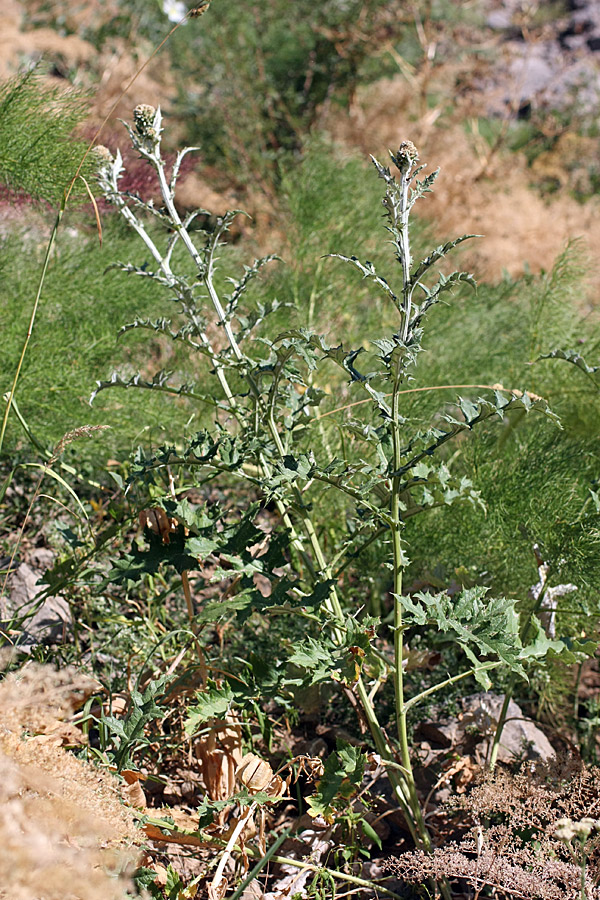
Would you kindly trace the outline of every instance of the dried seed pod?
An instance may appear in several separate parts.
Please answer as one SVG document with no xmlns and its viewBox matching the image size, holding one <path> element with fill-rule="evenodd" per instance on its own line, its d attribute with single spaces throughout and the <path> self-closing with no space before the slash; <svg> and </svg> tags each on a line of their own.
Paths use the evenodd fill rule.
<svg viewBox="0 0 600 900">
<path fill-rule="evenodd" d="M 197 7 L 190 10 L 189 14 L 190 18 L 197 18 L 203 15 L 208 9 L 210 5 L 211 0 L 207 0 L 207 2 L 202 3 Z"/>
<path fill-rule="evenodd" d="M 248 789 L 252 793 L 263 791 L 267 789 L 274 775 L 273 771 L 270 765 L 255 754 L 247 753 L 243 758 L 237 770 L 236 774 L 239 779 Z"/>
<path fill-rule="evenodd" d="M 274 774 L 270 764 L 253 753 L 248 753 L 243 758 L 236 771 L 236 776 L 248 789 L 250 793 L 264 792 L 273 799 L 281 797 L 285 792 L 289 784 L 290 779 L 285 780 L 278 775 Z"/>
<path fill-rule="evenodd" d="M 144 791 L 139 781 L 132 782 L 134 783 L 122 785 L 121 792 L 124 801 L 129 806 L 140 809 L 146 809 L 147 803 Z"/>
<path fill-rule="evenodd" d="M 142 528 L 148 527 L 154 534 L 160 535 L 163 544 L 170 544 L 170 534 L 177 529 L 178 523 L 177 519 L 169 517 L 164 509 L 160 507 L 153 507 L 141 511 L 139 515 L 139 523 Z"/>
</svg>

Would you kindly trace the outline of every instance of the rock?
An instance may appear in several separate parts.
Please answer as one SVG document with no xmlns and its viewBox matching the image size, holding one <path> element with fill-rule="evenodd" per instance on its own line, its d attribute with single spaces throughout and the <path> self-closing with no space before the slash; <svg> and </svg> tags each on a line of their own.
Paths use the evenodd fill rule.
<svg viewBox="0 0 600 900">
<path fill-rule="evenodd" d="M 449 749 L 471 754 L 478 764 L 484 765 L 488 760 L 504 697 L 487 691 L 462 698 L 461 705 L 462 709 L 458 716 L 450 719 L 441 715 L 434 721 L 420 723 L 416 736 L 438 746 L 431 750 L 432 757 Z M 529 719 L 525 717 L 517 703 L 511 699 L 500 744 L 498 761 L 510 762 L 523 758 L 546 761 L 555 755 L 553 748 L 543 732 Z"/>
<path fill-rule="evenodd" d="M 45 571 L 53 566 L 56 556 L 54 552 L 50 549 L 45 547 L 41 547 L 33 550 L 29 555 L 29 563 L 36 568 Z"/>
<path fill-rule="evenodd" d="M 576 106 L 578 116 L 597 116 L 600 105 L 600 69 L 597 61 L 600 48 L 600 0 L 571 0 L 563 12 L 558 11 L 543 24 L 536 24 L 530 15 L 531 9 L 522 0 L 485 0 L 483 7 L 486 25 L 497 34 L 497 45 L 500 52 L 493 65 L 482 76 L 478 87 L 485 98 L 486 114 L 490 116 L 505 116 L 531 103 L 531 111 L 551 109 L 571 111 Z M 529 23 L 524 30 L 523 23 Z"/>
<path fill-rule="evenodd" d="M 22 651 L 30 654 L 34 647 L 43 642 L 60 642 L 71 623 L 71 614 L 67 602 L 60 596 L 48 597 L 41 601 L 37 599 L 45 587 L 39 583 L 40 574 L 23 562 L 10 577 L 8 602 L 6 604 L 4 626 L 9 625 L 15 619 L 22 624 L 10 628 L 11 640 Z M 42 553 L 40 560 L 48 561 L 48 557 L 43 557 L 43 550 L 37 553 Z"/>
<path fill-rule="evenodd" d="M 264 892 L 260 883 L 257 879 L 253 879 L 245 888 L 240 896 L 240 900 L 262 900 L 265 896 Z"/>
<path fill-rule="evenodd" d="M 518 88 L 520 101 L 531 100 L 552 85 L 553 80 L 556 76 L 556 67 L 551 64 L 548 57 L 552 49 L 544 43 L 537 46 L 529 47 L 521 54 L 515 56 L 509 67 L 509 73 L 512 83 Z"/>
<path fill-rule="evenodd" d="M 506 721 L 503 729 L 498 756 L 499 761 L 510 762 L 518 758 L 546 761 L 555 755 L 554 749 L 541 729 L 530 719 L 524 716 L 521 709 L 515 701 L 511 700 L 508 707 Z M 477 748 L 482 762 L 488 758 L 503 703 L 505 697 L 488 692 L 483 692 L 466 698 L 462 702 L 464 712 L 461 723 L 465 729 L 476 728 L 482 736 Z"/>
</svg>

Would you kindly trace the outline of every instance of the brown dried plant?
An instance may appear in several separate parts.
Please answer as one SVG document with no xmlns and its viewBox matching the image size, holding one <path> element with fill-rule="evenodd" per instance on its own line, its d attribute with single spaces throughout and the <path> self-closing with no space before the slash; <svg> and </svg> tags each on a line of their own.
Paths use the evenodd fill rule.
<svg viewBox="0 0 600 900">
<path fill-rule="evenodd" d="M 63 748 L 63 740 L 72 743 L 74 725 L 65 722 L 96 686 L 92 680 L 72 669 L 55 672 L 49 667 L 32 665 L 6 677 L 0 685 L 0 842 L 4 850 L 0 856 L 0 899 L 12 900 L 122 900 L 129 883 L 129 876 L 138 856 L 137 845 L 140 841 L 132 816 L 119 800 L 117 783 L 106 773 L 79 759 Z"/>
<path fill-rule="evenodd" d="M 496 897 L 511 900 L 571 900 L 582 897 L 581 868 L 556 830 L 561 821 L 597 820 L 600 815 L 600 769 L 587 767 L 580 761 L 567 756 L 537 765 L 527 764 L 516 774 L 503 770 L 486 776 L 465 796 L 455 799 L 448 804 L 448 811 L 457 815 L 459 829 L 466 829 L 458 840 L 439 847 L 429 856 L 421 852 L 408 853 L 387 863 L 398 877 L 412 883 L 445 877 L 454 883 L 468 886 L 475 897 L 487 896 L 490 889 Z M 600 878 L 600 840 L 596 834 L 587 843 L 586 897 L 596 897 Z"/>
</svg>

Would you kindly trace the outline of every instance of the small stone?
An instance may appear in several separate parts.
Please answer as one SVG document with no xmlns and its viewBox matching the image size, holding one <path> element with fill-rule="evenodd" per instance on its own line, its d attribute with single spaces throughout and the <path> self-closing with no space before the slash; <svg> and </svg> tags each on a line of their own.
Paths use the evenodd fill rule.
<svg viewBox="0 0 600 900">
<path fill-rule="evenodd" d="M 449 718 L 440 712 L 439 718 L 418 724 L 417 736 L 423 738 L 436 748 L 433 753 L 445 753 L 451 748 L 459 748 L 461 752 L 468 749 L 478 764 L 484 765 L 489 759 L 491 748 L 504 698 L 490 692 L 483 692 L 461 699 L 462 714 L 454 718 Z M 541 729 L 531 720 L 526 717 L 515 701 L 511 699 L 499 746 L 498 761 L 509 762 L 523 758 L 546 761 L 555 755 L 554 749 Z"/>
<path fill-rule="evenodd" d="M 494 30 L 504 30 L 510 28 L 512 23 L 512 17 L 510 11 L 502 9 L 491 12 L 487 17 L 486 22 L 488 27 Z"/>
<path fill-rule="evenodd" d="M 498 760 L 505 762 L 511 762 L 524 756 L 528 759 L 546 761 L 555 756 L 554 749 L 543 732 L 532 720 L 525 717 L 521 709 L 515 701 L 511 700 L 508 706 L 507 715 L 500 742 Z M 484 692 L 463 699 L 464 716 L 462 721 L 467 728 L 470 724 L 480 732 L 482 743 L 481 749 L 483 757 L 487 758 L 495 732 L 504 698 L 500 695 Z"/>
<path fill-rule="evenodd" d="M 25 619 L 15 638 L 13 629 L 11 635 L 14 643 L 22 652 L 31 653 L 34 647 L 43 642 L 60 642 L 71 623 L 71 612 L 68 604 L 61 596 L 51 596 L 44 599 L 38 607 L 38 596 L 44 589 L 44 585 L 39 584 L 39 573 L 23 562 L 11 576 L 9 582 L 9 595 L 6 607 L 6 619 L 3 625 L 8 626 L 11 619 Z M 48 561 L 40 551 L 43 561 Z"/>
<path fill-rule="evenodd" d="M 50 549 L 46 547 L 41 547 L 33 550 L 29 555 L 29 563 L 34 567 L 43 571 L 45 571 L 52 567 L 56 558 L 56 554 Z"/>
</svg>

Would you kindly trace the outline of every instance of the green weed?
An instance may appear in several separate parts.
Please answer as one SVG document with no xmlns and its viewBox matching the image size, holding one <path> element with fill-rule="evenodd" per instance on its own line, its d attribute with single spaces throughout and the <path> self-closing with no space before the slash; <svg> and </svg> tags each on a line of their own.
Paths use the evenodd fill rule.
<svg viewBox="0 0 600 900">
<path fill-rule="evenodd" d="M 127 386 L 170 392 L 213 407 L 213 424 L 188 441 L 177 439 L 150 456 L 140 450 L 127 483 L 153 485 L 154 495 L 167 474 L 171 491 L 157 504 L 170 535 L 158 524 L 148 533 L 149 549 L 136 547 L 116 564 L 108 581 L 130 584 L 171 564 L 183 577 L 198 569 L 205 584 L 222 585 L 223 594 L 192 617 L 196 629 L 234 618 L 241 626 L 258 614 L 300 616 L 316 626 L 267 680 L 214 683 L 199 694 L 188 723 L 190 734 L 231 709 L 270 693 L 284 694 L 299 677 L 304 687 L 333 681 L 354 694 L 417 846 L 431 849 L 414 782 L 407 715 L 422 699 L 471 676 L 487 689 L 491 671 L 499 666 L 515 680 L 526 678 L 526 666 L 552 655 L 571 661 L 593 651 L 595 644 L 548 637 L 537 615 L 542 600 L 520 620 L 516 598 L 489 596 L 487 586 L 475 583 L 451 598 L 445 591 L 405 593 L 407 522 L 424 512 L 454 505 L 477 508 L 482 502 L 470 479 L 445 452 L 451 441 L 461 450 L 466 433 L 496 419 L 513 432 L 527 412 L 540 412 L 550 419 L 556 418 L 540 395 L 511 386 L 450 382 L 423 386 L 422 392 L 435 395 L 437 411 L 411 406 L 430 310 L 461 285 L 475 286 L 472 276 L 459 270 L 432 276 L 437 264 L 471 234 L 439 246 L 417 263 L 413 262 L 409 225 L 412 206 L 433 188 L 437 172 L 422 178 L 416 148 L 406 141 L 391 158 L 401 177 L 373 160 L 384 187 L 383 205 L 386 230 L 401 274 L 385 278 L 370 260 L 330 252 L 358 271 L 368 288 L 383 295 L 392 324 L 380 339 L 364 335 L 357 349 L 348 349 L 307 328 L 288 328 L 273 339 L 263 323 L 281 309 L 277 299 L 247 307 L 248 287 L 272 257 L 255 260 L 224 288 L 216 276 L 219 250 L 235 216 L 230 212 L 197 241 L 193 214 L 182 220 L 174 204 L 176 178 L 183 151 L 169 176 L 161 156 L 161 112 L 144 105 L 136 108 L 129 133 L 134 147 L 155 171 L 164 204 L 161 210 L 119 191 L 123 165 L 120 153 L 104 162 L 99 180 L 107 200 L 116 206 L 144 244 L 152 264 L 121 263 L 123 271 L 157 283 L 172 297 L 174 314 L 168 319 L 137 318 L 130 327 L 168 336 L 205 360 L 207 375 L 196 384 L 132 378 Z M 360 552 L 376 541 L 384 545 L 392 611 L 393 660 L 377 652 L 378 620 L 357 613 L 352 582 L 340 581 L 340 573 L 360 565 Z M 407 629 L 433 627 L 466 655 L 467 667 L 408 697 L 404 675 Z M 343 423 L 349 444 L 321 463 L 311 434 L 328 394 L 321 388 L 331 369 L 341 371 L 353 415 Z M 192 504 L 184 497 L 191 484 L 202 491 L 211 483 L 234 483 L 240 478 L 252 487 L 259 499 L 246 505 Z M 397 750 L 388 739 L 377 714 L 375 696 L 388 677 L 393 682 Z M 347 534 L 340 528 L 333 546 L 325 540 L 333 531 L 317 511 L 332 492 L 342 498 Z M 531 315 L 528 352 L 540 355 L 542 314 L 561 288 L 552 282 Z M 487 389 L 475 400 L 438 396 L 458 387 Z M 146 231 L 142 212 L 164 228 L 165 237 Z M 280 522 L 263 518 L 270 503 Z M 100 385 L 101 390 L 121 384 L 118 378 Z M 319 318 L 309 300 L 309 320 Z M 311 297 L 321 290 L 315 279 Z M 215 387 L 205 392 L 209 375 Z"/>
</svg>

